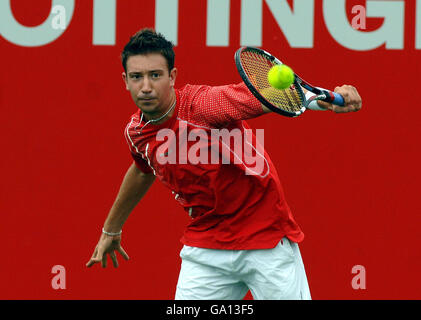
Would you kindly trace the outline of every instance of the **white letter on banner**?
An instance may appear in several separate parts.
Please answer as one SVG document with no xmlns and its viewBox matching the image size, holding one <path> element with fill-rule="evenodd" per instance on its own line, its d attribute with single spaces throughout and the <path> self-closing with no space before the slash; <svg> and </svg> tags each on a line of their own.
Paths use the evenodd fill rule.
<svg viewBox="0 0 421 320">
<path fill-rule="evenodd" d="M 178 42 L 178 0 L 155 0 L 155 28 L 157 32 L 161 33 L 170 41 L 176 46 Z"/>
<path fill-rule="evenodd" d="M 314 31 L 314 0 L 308 0 L 294 1 L 294 13 L 286 0 L 266 0 L 267 5 L 291 46 L 292 47 L 310 48 L 313 47 Z M 262 0 L 242 0 L 241 7 L 241 46 L 262 46 Z"/>
<path fill-rule="evenodd" d="M 241 5 L 241 25 L 240 40 L 241 46 L 254 46 L 258 47 L 262 45 L 262 0 L 242 0 Z"/>
<path fill-rule="evenodd" d="M 372 50 L 386 43 L 386 49 L 403 49 L 404 45 L 404 1 L 382 1 L 378 0 L 374 1 L 367 0 L 366 7 L 366 11 L 367 17 L 379 17 L 384 18 L 384 24 L 377 30 L 369 32 L 363 32 L 353 29 L 348 20 L 346 12 L 345 0 L 324 0 L 323 5 L 324 18 L 327 28 L 334 39 L 343 46 L 352 50 Z"/>
<path fill-rule="evenodd" d="M 207 31 L 206 46 L 229 46 L 229 36 L 230 14 L 230 0 L 207 0 Z"/>
<path fill-rule="evenodd" d="M 94 0 L 93 5 L 93 45 L 115 45 L 116 41 L 116 0 Z"/>
<path fill-rule="evenodd" d="M 421 49 L 421 0 L 417 0 L 416 15 L 416 49 Z"/>
<path fill-rule="evenodd" d="M 280 28 L 283 32 L 291 47 L 298 48 L 313 48 L 314 30 L 314 0 L 308 0 L 294 1 L 294 11 L 292 12 L 291 8 L 286 0 L 266 0 L 267 3 L 272 13 Z"/>
<path fill-rule="evenodd" d="M 74 8 L 74 0 L 53 0 L 50 13 L 47 19 L 41 25 L 34 27 L 27 27 L 20 24 L 14 17 L 11 9 L 10 0 L 2 0 L 0 3 L 0 32 L 3 37 L 10 42 L 17 45 L 27 47 L 34 47 L 46 45 L 54 41 L 62 35 L 62 34 L 67 28 L 73 16 Z M 65 27 L 64 29 L 52 27 L 55 15 L 53 9 L 61 6 L 65 9 L 66 15 Z"/>
</svg>

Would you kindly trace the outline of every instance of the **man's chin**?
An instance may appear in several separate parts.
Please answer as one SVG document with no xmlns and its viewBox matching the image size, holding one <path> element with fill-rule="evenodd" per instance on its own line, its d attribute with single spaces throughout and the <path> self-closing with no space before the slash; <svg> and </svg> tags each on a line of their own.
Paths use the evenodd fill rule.
<svg viewBox="0 0 421 320">
<path fill-rule="evenodd" d="M 148 118 L 154 118 L 160 114 L 159 110 L 159 106 L 155 103 L 141 103 L 143 104 L 138 104 L 138 107 L 144 115 Z"/>
<path fill-rule="evenodd" d="M 143 112 L 148 113 L 153 113 L 158 111 L 158 106 L 156 102 L 156 101 L 143 101 L 137 104 L 138 108 L 142 110 Z"/>
</svg>

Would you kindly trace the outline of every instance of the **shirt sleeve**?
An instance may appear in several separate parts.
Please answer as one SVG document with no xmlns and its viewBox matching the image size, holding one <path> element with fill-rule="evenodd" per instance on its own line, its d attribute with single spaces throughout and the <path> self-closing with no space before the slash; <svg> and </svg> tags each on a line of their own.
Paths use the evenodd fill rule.
<svg viewBox="0 0 421 320">
<path fill-rule="evenodd" d="M 194 116 L 199 122 L 206 123 L 215 126 L 223 126 L 240 120 L 244 120 L 254 118 L 264 114 L 264 113 L 261 103 L 252 94 L 244 83 L 238 83 L 240 84 L 235 84 L 220 86 L 202 86 L 200 90 L 198 90 L 192 102 L 192 109 Z"/>
<path fill-rule="evenodd" d="M 152 173 L 153 172 L 152 169 L 144 159 L 139 155 L 132 152 L 131 151 L 131 155 L 137 168 L 141 171 L 146 174 Z"/>
</svg>

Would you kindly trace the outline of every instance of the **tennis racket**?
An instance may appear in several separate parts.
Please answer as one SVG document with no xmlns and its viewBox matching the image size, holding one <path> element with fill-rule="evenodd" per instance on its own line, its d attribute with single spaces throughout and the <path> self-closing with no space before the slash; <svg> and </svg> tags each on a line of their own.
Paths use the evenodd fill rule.
<svg viewBox="0 0 421 320">
<path fill-rule="evenodd" d="M 295 74 L 295 78 L 294 82 L 289 88 L 282 90 L 274 88 L 269 84 L 267 77 L 269 71 L 275 64 L 282 64 L 282 62 L 264 50 L 252 47 L 240 47 L 235 54 L 235 64 L 242 79 L 252 93 L 261 103 L 274 112 L 289 117 L 296 117 L 302 114 L 313 100 L 320 100 L 340 106 L 344 106 L 344 100 L 342 96 L 334 92 L 318 88 L 311 85 Z M 302 87 L 316 95 L 307 100 Z"/>
</svg>

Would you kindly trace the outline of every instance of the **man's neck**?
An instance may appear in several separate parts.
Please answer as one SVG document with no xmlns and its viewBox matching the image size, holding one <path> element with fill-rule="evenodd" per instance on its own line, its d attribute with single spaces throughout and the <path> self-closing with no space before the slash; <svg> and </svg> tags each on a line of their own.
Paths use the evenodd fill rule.
<svg viewBox="0 0 421 320">
<path fill-rule="evenodd" d="M 176 101 L 176 96 L 174 91 L 173 94 L 170 100 L 170 103 L 168 103 L 167 107 L 164 112 L 159 115 L 155 115 L 150 117 L 145 114 L 144 115 L 146 121 L 150 121 L 150 123 L 154 125 L 158 125 L 163 123 L 169 119 L 171 118 L 174 113 Z"/>
</svg>

